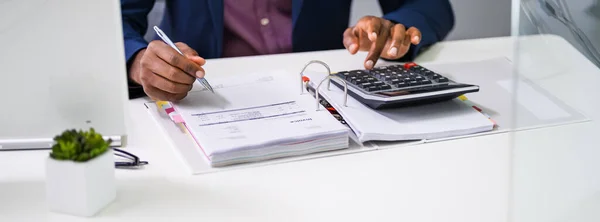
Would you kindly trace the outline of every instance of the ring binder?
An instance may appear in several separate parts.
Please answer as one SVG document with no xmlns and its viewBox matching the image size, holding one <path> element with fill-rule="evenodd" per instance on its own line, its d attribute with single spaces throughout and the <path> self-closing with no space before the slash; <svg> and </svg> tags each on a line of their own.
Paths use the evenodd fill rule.
<svg viewBox="0 0 600 222">
<path fill-rule="evenodd" d="M 325 78 L 320 82 L 315 90 L 315 97 L 317 109 L 315 110 L 319 111 L 320 107 L 319 100 L 319 90 L 322 83 L 326 80 L 328 80 L 327 85 L 327 91 L 328 89 L 329 91 L 330 87 L 331 78 L 338 78 L 344 85 L 344 95 L 345 93 L 344 100 L 345 98 L 344 104 L 347 108 L 347 99 L 348 95 L 347 88 L 347 84 L 345 80 L 339 77 L 332 74 L 330 68 L 325 62 L 318 60 L 312 60 L 306 64 L 300 73 L 301 94 L 305 93 L 304 92 L 303 85 L 303 74 L 306 69 L 309 65 L 314 64 L 314 63 L 323 65 L 327 70 L 327 74 L 328 74 L 327 78 Z"/>
<path fill-rule="evenodd" d="M 331 78 L 337 78 L 339 79 L 343 82 L 344 86 L 344 106 L 347 107 L 347 100 L 348 94 L 347 89 L 347 85 L 346 81 L 337 76 L 330 74 L 320 82 L 315 90 L 315 98 L 317 105 L 317 110 L 318 112 L 320 107 L 319 104 L 319 90 L 322 83 L 326 80 L 328 80 L 327 91 L 328 89 L 329 91 Z"/>
<path fill-rule="evenodd" d="M 312 60 L 305 65 L 300 73 L 301 92 L 302 95 L 304 92 L 303 86 L 303 82 L 304 82 L 302 78 L 304 72 L 308 66 L 315 63 L 323 65 L 327 70 L 327 73 L 330 74 L 331 74 L 330 68 L 329 67 L 325 62 L 318 60 Z"/>
</svg>

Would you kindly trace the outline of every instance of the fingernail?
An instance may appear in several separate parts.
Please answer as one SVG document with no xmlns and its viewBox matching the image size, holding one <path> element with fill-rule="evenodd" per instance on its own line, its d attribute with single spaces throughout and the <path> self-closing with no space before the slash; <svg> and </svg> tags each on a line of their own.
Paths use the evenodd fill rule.
<svg viewBox="0 0 600 222">
<path fill-rule="evenodd" d="M 377 34 L 374 32 L 372 32 L 371 35 L 371 40 L 374 41 L 377 39 Z"/>
<path fill-rule="evenodd" d="M 197 70 L 196 75 L 198 78 L 203 78 L 204 76 L 204 72 L 202 71 L 198 71 Z"/>
<path fill-rule="evenodd" d="M 368 60 L 365 65 L 366 65 L 366 67 L 370 69 L 371 68 L 373 67 L 373 61 L 372 60 Z"/>
<path fill-rule="evenodd" d="M 351 44 L 349 47 L 349 51 L 353 52 L 357 47 L 357 45 L 355 44 Z"/>
<path fill-rule="evenodd" d="M 419 43 L 420 39 L 418 36 L 414 36 L 413 39 L 414 42 Z"/>
<path fill-rule="evenodd" d="M 398 52 L 398 49 L 396 47 L 392 47 L 389 51 L 389 54 L 392 56 L 396 56 Z"/>
</svg>

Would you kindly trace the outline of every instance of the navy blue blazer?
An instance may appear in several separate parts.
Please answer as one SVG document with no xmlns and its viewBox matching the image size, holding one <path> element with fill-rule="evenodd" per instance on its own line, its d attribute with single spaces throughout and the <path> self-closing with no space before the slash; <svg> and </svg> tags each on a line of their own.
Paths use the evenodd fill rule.
<svg viewBox="0 0 600 222">
<path fill-rule="evenodd" d="M 159 27 L 175 42 L 184 42 L 194 49 L 204 58 L 219 58 L 222 52 L 223 20 L 223 0 L 167 0 L 164 17 Z M 349 24 L 351 0 L 293 0 L 293 52 L 324 50 L 344 48 L 342 35 Z M 379 0 L 385 19 L 402 24 L 408 27 L 414 26 L 422 32 L 422 41 L 415 49 L 430 45 L 442 40 L 454 26 L 454 13 L 448 0 Z M 126 59 L 130 60 L 134 54 L 149 44 L 142 38 L 148 27 L 147 16 L 154 5 L 155 0 L 121 0 L 122 19 Z M 412 59 L 419 50 L 413 50 L 408 56 Z"/>
<path fill-rule="evenodd" d="M 224 23 L 223 18 L 223 0 L 166 0 L 165 14 L 159 27 L 175 42 L 184 42 L 197 51 L 202 58 L 219 58 L 222 53 L 222 41 Z M 344 48 L 343 43 L 343 33 L 349 25 L 351 6 L 352 0 L 293 0 L 293 7 L 292 11 L 293 23 L 292 41 L 294 52 L 314 51 Z M 380 5 L 383 12 L 383 18 L 409 27 L 414 26 L 422 32 L 422 39 L 419 45 L 412 47 L 403 60 L 412 60 L 422 48 L 443 40 L 454 26 L 454 14 L 449 0 L 379 0 Z M 138 51 L 146 47 L 148 43 L 143 37 L 148 27 L 147 16 L 153 7 L 156 0 L 121 0 L 122 22 L 126 57 L 128 65 Z"/>
</svg>

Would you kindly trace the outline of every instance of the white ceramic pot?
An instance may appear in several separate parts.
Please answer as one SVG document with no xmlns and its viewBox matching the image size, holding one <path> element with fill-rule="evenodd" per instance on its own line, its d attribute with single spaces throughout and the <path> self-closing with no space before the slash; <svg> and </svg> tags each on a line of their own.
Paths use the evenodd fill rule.
<svg viewBox="0 0 600 222">
<path fill-rule="evenodd" d="M 47 203 L 50 211 L 78 216 L 90 217 L 96 214 L 116 199 L 116 188 L 114 158 L 111 148 L 107 152 L 87 162 L 59 161 L 48 157 L 46 164 L 46 191 Z"/>
</svg>

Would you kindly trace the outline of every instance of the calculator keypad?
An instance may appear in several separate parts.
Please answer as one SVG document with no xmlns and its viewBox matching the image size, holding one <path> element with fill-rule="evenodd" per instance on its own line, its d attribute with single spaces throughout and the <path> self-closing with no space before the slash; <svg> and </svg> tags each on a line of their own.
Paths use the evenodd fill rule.
<svg viewBox="0 0 600 222">
<path fill-rule="evenodd" d="M 449 79 L 439 74 L 418 65 L 415 65 L 407 68 L 401 65 L 392 65 L 388 66 L 376 67 L 371 70 L 356 70 L 340 72 L 336 74 L 350 84 L 369 93 L 386 92 L 410 90 L 411 89 L 433 87 L 439 85 L 446 85 L 452 82 Z"/>
</svg>

